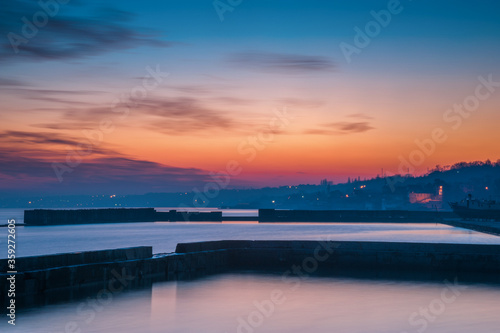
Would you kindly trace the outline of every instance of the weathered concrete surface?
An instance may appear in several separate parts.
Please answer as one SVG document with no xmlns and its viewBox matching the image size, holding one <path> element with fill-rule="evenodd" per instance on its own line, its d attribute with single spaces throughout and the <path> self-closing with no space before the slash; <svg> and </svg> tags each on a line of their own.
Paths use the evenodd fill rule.
<svg viewBox="0 0 500 333">
<path fill-rule="evenodd" d="M 156 211 L 152 208 L 111 208 L 107 209 L 87 209 L 65 210 L 50 210 L 46 209 L 24 210 L 24 223 L 27 225 L 56 225 L 79 224 L 105 223 L 128 222 L 150 222 L 155 221 Z"/>
<path fill-rule="evenodd" d="M 222 212 L 220 211 L 207 212 L 185 211 L 170 210 L 169 212 L 156 212 L 155 219 L 157 221 L 182 222 L 222 222 Z"/>
<path fill-rule="evenodd" d="M 21 258 L 16 259 L 17 274 L 15 272 L 16 297 L 45 294 L 57 292 L 70 295 L 81 290 L 89 290 L 93 289 L 112 290 L 137 287 L 149 283 L 153 280 L 172 280 L 192 278 L 217 273 L 228 269 L 228 254 L 226 250 L 204 251 L 196 253 L 157 255 L 153 256 L 151 247 L 132 248 L 53 255 Z M 12 274 L 5 274 L 6 261 L 2 260 L 2 274 L 0 274 L 0 295 L 4 300 L 8 287 L 6 277 Z"/>
<path fill-rule="evenodd" d="M 46 269 L 65 266 L 81 265 L 95 263 L 144 259 L 152 257 L 152 247 L 142 246 L 144 247 L 139 247 L 93 251 L 89 251 L 69 253 L 49 255 L 40 256 L 22 257 L 16 258 L 16 267 L 17 271 L 30 271 Z M 0 259 L 0 272 L 5 272 L 9 271 L 7 264 L 7 259 Z"/>
<path fill-rule="evenodd" d="M 476 231 L 495 235 L 500 236 L 500 222 L 473 221 L 460 221 L 450 221 L 442 222 L 451 226 L 464 228 Z"/>
<path fill-rule="evenodd" d="M 469 272 L 476 274 L 487 273 L 500 273 L 500 245 L 447 244 L 427 243 L 364 242 L 334 241 L 325 242 L 311 241 L 219 241 L 182 244 L 177 244 L 176 253 L 185 253 L 212 250 L 225 249 L 230 251 L 229 263 L 232 268 L 246 268 L 251 269 L 271 267 L 284 267 L 301 263 L 309 258 L 316 258 L 319 268 L 337 270 L 346 268 L 407 270 L 414 271 L 449 271 L 458 273 Z"/>
<path fill-rule="evenodd" d="M 24 210 L 24 223 L 29 226 L 63 225 L 78 224 L 116 223 L 137 222 L 162 222 L 209 221 L 222 222 L 222 211 L 206 212 L 192 212 L 171 210 L 167 212 L 158 212 L 153 208 L 106 208 L 104 209 L 87 209 L 65 210 L 54 210 L 46 209 Z"/>
</svg>

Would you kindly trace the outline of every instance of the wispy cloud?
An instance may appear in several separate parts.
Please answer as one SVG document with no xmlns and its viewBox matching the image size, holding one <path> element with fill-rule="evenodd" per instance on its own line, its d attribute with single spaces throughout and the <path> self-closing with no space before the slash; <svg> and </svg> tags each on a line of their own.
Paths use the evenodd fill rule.
<svg viewBox="0 0 500 333">
<path fill-rule="evenodd" d="M 71 145 L 75 145 L 78 143 L 76 140 L 70 139 L 57 133 L 50 133 L 42 132 L 38 133 L 34 132 L 12 131 L 4 131 L 0 133 L 0 141 L 7 141 L 11 143 L 30 144 L 50 144 Z"/>
<path fill-rule="evenodd" d="M 78 147 L 78 145 L 87 142 L 81 138 L 75 138 L 65 134 L 53 132 L 23 131 L 16 131 L 8 130 L 6 131 L 0 131 L 0 147 L 4 153 L 9 152 L 16 156 L 27 155 L 42 156 L 54 159 L 63 158 L 67 153 L 66 148 Z M 102 147 L 92 146 L 92 154 L 103 155 L 110 154 L 116 156 L 121 156 L 120 152 Z"/>
<path fill-rule="evenodd" d="M 322 100 L 316 99 L 310 99 L 290 98 L 285 98 L 280 101 L 286 105 L 297 107 L 299 108 L 314 109 L 318 108 L 324 105 L 326 103 Z"/>
<path fill-rule="evenodd" d="M 177 134 L 199 132 L 208 132 L 214 130 L 233 130 L 239 125 L 239 121 L 225 112 L 215 110 L 203 105 L 200 101 L 194 98 L 184 98 L 183 97 L 165 100 L 152 98 L 141 102 L 136 109 L 139 113 L 154 117 L 154 121 L 149 122 L 149 126 L 161 132 L 168 134 Z"/>
<path fill-rule="evenodd" d="M 27 85 L 26 83 L 19 80 L 6 78 L 1 78 L 0 76 L 0 87 L 9 87 L 15 88 L 28 86 Z"/>
<path fill-rule="evenodd" d="M 374 118 L 373 117 L 366 115 L 362 113 L 353 113 L 355 114 L 351 114 L 346 117 L 358 119 L 370 120 Z"/>
<path fill-rule="evenodd" d="M 334 70 L 336 66 L 333 61 L 326 57 L 295 54 L 287 54 L 260 52 L 244 52 L 235 54 L 229 57 L 229 62 L 237 66 L 254 70 L 277 73 L 292 74 L 325 72 Z"/>
<path fill-rule="evenodd" d="M 0 61 L 8 61 L 20 59 L 43 60 L 58 60 L 82 58 L 103 53 L 146 46 L 161 47 L 169 47 L 174 43 L 161 40 L 153 33 L 146 33 L 129 25 L 134 14 L 112 9 L 102 9 L 86 16 L 75 17 L 63 14 L 65 6 L 77 6 L 70 3 L 61 6 L 58 14 L 48 18 L 47 24 L 39 28 L 34 36 L 23 36 L 22 29 L 24 23 L 21 19 L 25 17 L 31 17 L 42 9 L 36 1 L 9 0 L 2 4 L 2 10 L 0 14 L 0 35 L 4 36 L 0 45 Z M 17 35 L 18 53 L 16 53 L 8 37 L 10 33 Z"/>
<path fill-rule="evenodd" d="M 188 97 L 178 97 L 166 98 L 153 96 L 135 101 L 127 101 L 117 105 L 118 109 L 122 107 L 132 110 L 126 123 L 122 123 L 121 126 L 134 126 L 139 125 L 154 131 L 170 135 L 186 135 L 209 134 L 217 131 L 234 132 L 255 130 L 255 127 L 264 125 L 257 122 L 250 121 L 251 115 L 248 120 L 240 114 L 220 109 L 221 105 L 227 110 L 229 106 L 240 105 L 249 105 L 254 101 L 247 99 L 242 99 L 234 97 L 215 97 L 209 96 L 204 98 Z M 35 97 L 39 99 L 48 99 L 55 102 L 64 102 L 68 104 L 67 108 L 49 109 L 45 110 L 53 114 L 51 121 L 31 124 L 33 127 L 57 130 L 75 130 L 95 127 L 99 120 L 109 117 L 116 117 L 112 107 L 78 105 L 79 102 L 69 102 L 58 97 Z"/>
<path fill-rule="evenodd" d="M 96 104 L 89 102 L 89 96 L 93 97 L 97 95 L 105 94 L 106 93 L 101 91 L 81 90 L 65 90 L 43 89 L 21 87 L 8 87 L 3 89 L 11 95 L 16 95 L 25 100 L 34 100 L 52 103 L 62 104 L 61 108 L 71 106 L 71 107 L 86 106 L 88 107 Z M 39 107 L 38 111 L 41 111 Z M 1 79 L 0 84 L 1 86 Z"/>
<path fill-rule="evenodd" d="M 170 85 L 167 87 L 171 90 L 181 93 L 192 95 L 205 95 L 213 92 L 214 90 L 213 86 L 206 85 L 202 85 L 193 84 L 189 85 Z M 137 78 L 138 80 L 142 80 L 144 78 Z"/>
<path fill-rule="evenodd" d="M 199 169 L 174 167 L 143 160 L 121 157 L 106 157 L 88 160 L 81 164 L 71 172 L 64 175 L 64 180 L 61 184 L 56 177 L 52 165 L 53 161 L 32 156 L 21 156 L 10 153 L 6 154 L 0 148 L 0 179 L 2 179 L 2 189 L 28 190 L 32 192 L 43 191 L 47 193 L 73 193 L 75 188 L 79 188 L 79 193 L 108 193 L 112 191 L 120 191 L 124 193 L 186 190 L 209 180 L 208 173 Z"/>
<path fill-rule="evenodd" d="M 116 151 L 93 145 L 91 155 L 81 155 L 82 159 L 80 164 L 64 174 L 64 181 L 60 183 L 53 168 L 54 162 L 66 165 L 68 153 L 67 149 L 75 148 L 80 141 L 60 133 L 40 132 L 4 131 L 0 134 L 0 178 L 2 190 L 10 189 L 60 193 L 71 193 L 77 187 L 81 193 L 105 193 L 116 190 L 127 192 L 169 191 L 183 189 L 189 189 L 209 180 L 208 172 L 195 168 L 181 168 L 126 156 Z"/>
<path fill-rule="evenodd" d="M 334 128 L 338 131 L 343 134 L 356 133 L 360 133 L 368 131 L 372 129 L 374 129 L 369 122 L 339 122 L 337 123 L 333 123 L 326 126 L 330 126 Z"/>
<path fill-rule="evenodd" d="M 369 131 L 374 129 L 369 119 L 373 119 L 372 118 L 363 114 L 355 114 L 347 116 L 349 118 L 361 119 L 357 121 L 345 121 L 322 124 L 315 128 L 304 131 L 304 134 L 317 135 L 340 135 L 361 133 Z"/>
</svg>

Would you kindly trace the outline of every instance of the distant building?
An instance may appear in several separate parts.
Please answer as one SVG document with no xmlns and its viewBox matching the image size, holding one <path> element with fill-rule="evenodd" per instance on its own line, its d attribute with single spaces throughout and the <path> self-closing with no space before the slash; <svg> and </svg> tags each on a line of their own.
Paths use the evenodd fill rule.
<svg viewBox="0 0 500 333">
<path fill-rule="evenodd" d="M 328 186 L 333 185 L 333 181 L 329 181 L 326 179 L 324 179 L 320 181 L 320 185 L 323 186 Z"/>
<path fill-rule="evenodd" d="M 433 196 L 433 194 L 429 193 L 419 193 L 411 192 L 409 195 L 409 199 L 410 203 L 414 204 L 417 203 L 423 204 L 427 203 L 432 200 Z"/>
<path fill-rule="evenodd" d="M 434 208 L 443 208 L 443 186 L 439 186 L 436 193 L 421 193 L 411 192 L 409 195 L 409 202 L 412 204 L 419 204 L 431 209 Z"/>
</svg>

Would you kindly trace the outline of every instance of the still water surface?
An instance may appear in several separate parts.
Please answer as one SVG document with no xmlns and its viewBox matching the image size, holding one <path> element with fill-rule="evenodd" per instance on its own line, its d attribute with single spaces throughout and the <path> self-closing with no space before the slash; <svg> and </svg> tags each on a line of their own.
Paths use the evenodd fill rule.
<svg viewBox="0 0 500 333">
<path fill-rule="evenodd" d="M 329 224 L 268 224 L 246 223 L 119 223 L 109 224 L 32 227 L 16 227 L 16 252 L 17 257 L 91 250 L 97 250 L 136 246 L 153 246 L 153 253 L 164 253 L 173 252 L 177 243 L 228 239 L 237 240 L 332 240 L 427 242 L 490 244 L 500 244 L 500 237 L 493 236 L 440 224 L 391 224 L 367 223 L 347 224 L 343 223 Z M 6 249 L 6 237 L 0 237 L 0 249 Z M 0 258 L 7 258 L 6 250 L 0 250 Z M 8 230 L 0 228 L 0 232 Z"/>
<path fill-rule="evenodd" d="M 410 282 L 337 278 L 307 278 L 294 290 L 290 281 L 283 281 L 280 275 L 249 274 L 225 274 L 188 282 L 155 283 L 152 288 L 114 294 L 106 304 L 93 307 L 86 301 L 95 299 L 97 295 L 89 295 L 89 299 L 29 309 L 18 309 L 17 324 L 15 328 L 6 324 L 5 318 L 0 323 L 1 332 L 162 332 L 360 332 L 393 332 L 397 333 L 426 332 L 497 332 L 500 325 L 500 287 L 493 285 L 461 285 L 453 293 L 444 282 Z M 111 224 L 38 227 L 17 227 L 17 256 L 22 256 L 145 245 L 152 245 L 154 253 L 174 252 L 176 243 L 226 239 L 320 239 L 348 240 L 500 244 L 500 237 L 492 236 L 439 224 L 376 224 L 370 223 L 348 224 L 267 224 L 245 223 L 125 223 Z M 22 221 L 22 210 L 0 210 L 0 219 L 15 218 Z M 277 290 L 282 296 L 271 312 L 269 302 Z M 0 249 L 6 248 L 5 237 L 0 237 Z M 6 258 L 6 251 L 0 251 L 0 258 Z"/>
<path fill-rule="evenodd" d="M 85 332 L 246 332 L 339 332 L 362 333 L 373 332 L 388 333 L 433 332 L 444 333 L 497 332 L 500 325 L 500 288 L 495 286 L 458 284 L 457 290 L 449 289 L 445 283 L 437 282 L 430 283 L 336 278 L 309 278 L 297 285 L 283 280 L 280 275 L 234 274 L 225 274 L 188 282 L 173 282 L 155 283 L 152 289 L 127 292 L 114 296 L 109 302 L 94 310 L 85 300 L 59 305 L 52 305 L 19 313 L 15 332 L 64 332 L 67 325 Z M 271 299 L 277 301 L 270 306 Z"/>
</svg>

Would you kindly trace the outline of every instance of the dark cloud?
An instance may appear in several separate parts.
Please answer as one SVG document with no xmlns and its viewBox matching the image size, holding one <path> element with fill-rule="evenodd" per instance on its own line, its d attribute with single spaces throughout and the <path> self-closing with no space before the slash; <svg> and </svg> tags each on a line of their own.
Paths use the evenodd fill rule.
<svg viewBox="0 0 500 333">
<path fill-rule="evenodd" d="M 106 92 L 99 91 L 81 90 L 77 91 L 71 90 L 61 90 L 39 89 L 28 89 L 25 88 L 21 89 L 13 89 L 9 90 L 10 93 L 18 95 L 25 99 L 41 101 L 53 103 L 63 104 L 66 106 L 71 106 L 75 107 L 82 106 L 90 106 L 96 104 L 89 102 L 88 96 L 94 96 L 99 94 L 103 94 Z M 78 98 L 86 100 L 85 101 L 79 100 L 74 100 Z M 41 108 L 36 110 L 42 110 Z M 52 108 L 47 110 L 53 110 Z"/>
<path fill-rule="evenodd" d="M 49 133 L 43 132 L 39 133 L 35 132 L 11 131 L 4 131 L 0 133 L 0 141 L 7 141 L 11 143 L 21 143 L 26 144 L 30 143 L 41 144 L 49 144 L 70 145 L 74 145 L 78 144 L 78 141 L 65 137 L 60 134 L 54 133 Z"/>
<path fill-rule="evenodd" d="M 303 108 L 318 108 L 325 104 L 324 101 L 311 99 L 288 98 L 287 98 L 281 100 L 281 102 L 285 104 L 286 105 Z"/>
<path fill-rule="evenodd" d="M 31 127 L 43 129 L 58 130 L 82 130 L 95 128 L 97 126 L 95 122 L 88 122 L 84 123 L 80 122 L 75 122 L 65 121 L 67 122 L 45 123 L 39 123 L 31 124 Z"/>
<path fill-rule="evenodd" d="M 120 103 L 116 104 L 111 102 L 117 100 L 118 96 L 110 96 L 108 104 L 93 102 L 93 95 L 106 93 L 99 91 L 81 91 L 38 89 L 19 89 L 13 92 L 27 99 L 48 102 L 47 106 L 34 108 L 27 111 L 47 114 L 46 121 L 40 121 L 41 117 L 36 117 L 37 121 L 29 125 L 38 129 L 62 130 L 79 130 L 96 128 L 103 119 L 108 119 L 122 127 L 134 127 L 138 126 L 168 135 L 205 135 L 223 131 L 237 133 L 246 133 L 258 130 L 269 122 L 267 118 L 256 118 L 255 113 L 246 116 L 234 112 L 234 106 L 252 106 L 257 100 L 224 95 L 225 89 L 219 89 L 220 85 L 194 85 L 192 86 L 172 86 L 168 88 L 177 92 L 177 96 L 168 98 L 151 95 L 145 98 L 135 99 L 125 94 L 119 97 Z M 178 90 L 183 90 L 186 94 L 181 94 Z M 200 96 L 200 91 L 205 93 Z"/>
<path fill-rule="evenodd" d="M 320 127 L 313 129 L 306 130 L 303 134 L 320 135 L 339 135 L 361 133 L 366 132 L 375 128 L 367 121 L 361 121 L 353 122 L 345 121 L 343 122 L 338 122 L 321 125 Z"/>
<path fill-rule="evenodd" d="M 15 88 L 27 86 L 27 84 L 21 81 L 13 79 L 5 78 L 1 78 L 0 76 L 0 87 L 11 87 Z"/>
<path fill-rule="evenodd" d="M 37 156 L 41 154 L 54 158 L 67 154 L 66 149 L 76 149 L 80 146 L 82 150 L 89 148 L 89 141 L 83 136 L 83 132 L 81 138 L 74 138 L 60 133 L 48 132 L 37 132 L 15 131 L 6 130 L 8 131 L 0 131 L 0 147 L 4 153 L 10 151 L 10 153 L 21 152 L 24 154 L 30 152 Z M 113 150 L 107 149 L 94 144 L 91 147 L 91 153 L 101 155 L 111 154 L 116 156 L 121 154 Z M 51 150 L 47 150 L 46 145 L 56 146 Z M 4 147 L 10 147 L 9 151 Z"/>
<path fill-rule="evenodd" d="M 212 86 L 202 85 L 169 85 L 168 88 L 175 91 L 187 94 L 194 95 L 203 95 L 211 93 L 213 91 L 213 87 Z M 141 81 L 144 78 L 140 78 Z"/>
<path fill-rule="evenodd" d="M 145 176 L 152 175 L 150 176 L 167 175 L 173 176 L 200 175 L 206 175 L 203 170 L 195 168 L 183 168 L 168 166 L 154 162 L 121 157 L 108 157 L 106 158 L 102 158 L 96 159 L 89 163 L 89 168 L 99 168 L 103 165 L 109 165 L 114 167 L 113 175 L 115 176 L 135 174 Z"/>
<path fill-rule="evenodd" d="M 49 193 L 73 193 L 76 187 L 80 193 L 106 193 L 110 191 L 121 191 L 125 193 L 156 191 L 188 190 L 209 180 L 208 173 L 200 169 L 192 168 L 182 168 L 165 165 L 145 160 L 135 159 L 100 145 L 84 145 L 80 150 L 78 144 L 87 142 L 84 138 L 80 141 L 58 133 L 40 132 L 4 131 L 0 133 L 0 190 L 16 189 L 29 192 L 38 191 Z M 77 155 L 82 160 L 76 165 L 68 165 L 68 158 L 71 154 L 70 162 L 78 161 Z M 55 170 L 67 170 L 60 173 L 64 181 L 60 182 Z M 92 149 L 86 152 L 87 147 Z"/>
<path fill-rule="evenodd" d="M 59 103 L 61 104 L 75 106 L 75 107 L 80 106 L 89 106 L 93 105 L 93 103 L 77 101 L 70 100 L 62 98 L 52 97 L 44 97 L 33 95 L 28 98 L 28 99 L 47 102 L 54 103 Z M 47 109 L 50 110 L 54 110 L 52 109 Z"/>
<path fill-rule="evenodd" d="M 56 116 L 51 117 L 49 122 L 41 123 L 35 123 L 31 124 L 32 127 L 56 130 L 75 130 L 94 129 L 98 128 L 101 120 L 108 119 L 119 122 L 120 117 L 124 113 L 114 113 L 111 105 L 108 107 L 96 107 L 94 103 L 76 102 L 68 101 L 64 99 L 54 97 L 54 102 L 66 103 L 67 107 L 55 108 L 39 108 L 35 110 L 38 111 L 54 113 Z"/>
<path fill-rule="evenodd" d="M 73 17 L 63 13 L 73 5 L 71 2 L 65 5 L 59 5 L 59 11 L 56 15 L 50 16 L 45 15 L 48 19 L 45 26 L 41 26 L 34 32 L 23 33 L 24 23 L 21 18 L 26 17 L 30 22 L 36 13 L 45 13 L 36 1 L 10 0 L 2 4 L 2 10 L 0 14 L 0 34 L 2 38 L 0 46 L 0 61 L 24 59 L 39 60 L 58 60 L 82 58 L 103 53 L 146 46 L 161 47 L 168 47 L 173 43 L 160 40 L 152 33 L 145 33 L 128 25 L 133 15 L 126 12 L 110 9 L 100 10 L 84 17 L 83 15 Z M 13 37 L 17 42 L 17 54 L 12 44 Z"/>
<path fill-rule="evenodd" d="M 368 131 L 372 129 L 374 129 L 375 128 L 371 126 L 369 122 L 339 122 L 337 123 L 332 123 L 331 126 L 339 131 L 344 134 L 353 133 L 359 133 Z"/>
<path fill-rule="evenodd" d="M 73 194 L 76 187 L 79 194 L 109 193 L 115 191 L 122 193 L 138 193 L 185 190 L 189 190 L 209 180 L 208 172 L 193 168 L 179 168 L 143 160 L 123 157 L 109 157 L 86 160 L 63 174 L 61 183 L 57 176 L 54 167 L 67 166 L 64 158 L 47 159 L 42 156 L 27 156 L 6 151 L 0 148 L 0 190 L 14 189 L 29 192 L 43 192 L 47 194 L 60 194 L 69 193 Z"/>
<path fill-rule="evenodd" d="M 214 101 L 226 104 L 237 105 L 249 105 L 255 103 L 255 99 L 242 98 L 233 96 L 229 96 L 229 91 L 235 88 L 234 85 L 224 84 L 194 84 L 190 85 L 170 85 L 166 87 L 169 90 L 173 91 L 176 96 L 181 97 L 195 98 L 198 99 L 204 98 L 211 101 Z"/>
<path fill-rule="evenodd" d="M 271 72 L 275 72 L 289 74 L 295 74 L 317 72 L 325 72 L 334 70 L 336 66 L 330 59 L 326 57 L 305 55 L 291 54 L 268 53 L 262 52 L 246 52 L 232 55 L 229 59 L 230 63 L 242 67 L 260 71 Z"/>
<path fill-rule="evenodd" d="M 214 97 L 210 99 L 219 103 L 226 104 L 234 106 L 236 105 L 241 106 L 250 105 L 256 102 L 254 101 L 256 100 L 242 98 L 234 97 Z"/>
<path fill-rule="evenodd" d="M 125 101 L 114 110 L 122 111 L 129 110 L 129 118 L 125 121 L 120 121 L 122 126 L 126 126 L 139 124 L 145 128 L 171 135 L 178 135 L 198 133 L 207 133 L 220 130 L 229 131 L 238 131 L 244 126 L 250 128 L 233 114 L 208 107 L 204 105 L 205 101 L 200 99 L 187 97 L 179 97 L 166 99 L 152 97 L 134 101 Z M 57 122 L 35 124 L 36 127 L 62 130 L 65 129 L 72 130 L 98 126 L 100 119 L 109 118 L 119 120 L 121 113 L 115 113 L 111 107 L 77 108 L 69 108 L 60 111 L 61 115 Z"/>
<path fill-rule="evenodd" d="M 85 95 L 83 96 L 90 95 L 101 94 L 106 93 L 102 91 L 86 90 L 61 90 L 41 89 L 24 89 L 19 92 L 24 93 L 31 95 L 33 94 L 48 95 L 46 94 L 56 95 Z"/>
<path fill-rule="evenodd" d="M 109 103 L 104 103 L 95 102 L 94 95 L 107 93 L 103 91 L 85 90 L 64 90 L 29 88 L 15 89 L 11 92 L 26 100 L 33 100 L 45 102 L 42 106 L 26 110 L 27 112 L 48 114 L 46 118 L 36 117 L 37 121 L 29 125 L 39 129 L 61 130 L 77 130 L 97 128 L 101 120 L 109 119 L 124 127 L 141 125 L 149 129 L 166 134 L 175 135 L 212 133 L 219 130 L 236 132 L 241 131 L 251 131 L 261 124 L 255 123 L 249 124 L 253 119 L 242 119 L 241 114 L 235 114 L 233 106 L 247 106 L 257 103 L 254 99 L 242 98 L 228 95 L 226 90 L 232 86 L 217 84 L 193 85 L 167 85 L 168 95 L 174 95 L 168 98 L 151 95 L 144 98 L 132 98 L 128 94 L 114 95 L 109 95 Z M 113 102 L 120 100 L 118 104 Z"/>
<path fill-rule="evenodd" d="M 347 116 L 350 118 L 361 119 L 368 120 L 373 119 L 373 117 L 366 115 L 362 113 L 354 113 L 356 114 L 351 114 Z"/>
<path fill-rule="evenodd" d="M 164 133 L 173 134 L 191 133 L 199 131 L 222 130 L 232 130 L 240 124 L 224 112 L 213 110 L 202 105 L 199 100 L 192 98 L 181 98 L 183 97 L 165 100 L 161 99 L 149 99 L 143 101 L 134 109 L 143 114 L 157 118 L 149 125 Z"/>
<path fill-rule="evenodd" d="M 19 156 L 10 152 L 5 153 L 4 149 L 0 149 L 0 178 L 5 179 L 0 186 L 2 190 L 6 189 L 19 187 L 25 189 L 30 187 L 30 183 L 34 188 L 40 180 L 43 181 L 49 182 L 54 179 L 55 174 L 51 174 L 51 168 L 50 163 L 46 162 L 43 158 L 35 158 L 27 156 Z"/>
</svg>

